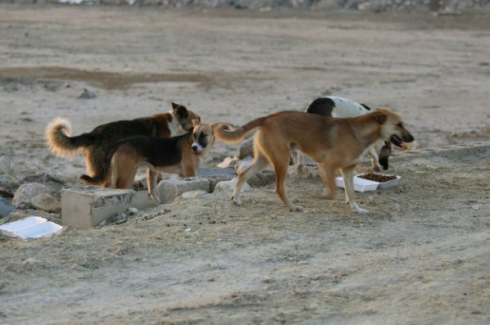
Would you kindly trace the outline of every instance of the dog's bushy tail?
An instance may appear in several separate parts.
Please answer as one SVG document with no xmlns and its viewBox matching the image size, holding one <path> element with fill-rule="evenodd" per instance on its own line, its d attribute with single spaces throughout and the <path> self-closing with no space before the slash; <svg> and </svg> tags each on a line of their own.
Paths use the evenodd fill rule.
<svg viewBox="0 0 490 325">
<path fill-rule="evenodd" d="M 240 127 L 235 129 L 229 124 L 223 123 L 218 124 L 215 129 L 214 133 L 217 139 L 223 142 L 228 143 L 234 143 L 239 141 L 246 137 L 248 134 L 256 128 L 261 126 L 266 118 L 262 117 L 251 121 Z"/>
<path fill-rule="evenodd" d="M 87 144 L 87 140 L 85 135 L 82 135 L 74 137 L 70 137 L 71 131 L 71 124 L 68 120 L 64 118 L 58 117 L 48 124 L 45 134 L 47 141 L 47 143 L 50 148 L 56 155 L 61 156 L 73 155 L 78 152 L 79 149 Z"/>
</svg>

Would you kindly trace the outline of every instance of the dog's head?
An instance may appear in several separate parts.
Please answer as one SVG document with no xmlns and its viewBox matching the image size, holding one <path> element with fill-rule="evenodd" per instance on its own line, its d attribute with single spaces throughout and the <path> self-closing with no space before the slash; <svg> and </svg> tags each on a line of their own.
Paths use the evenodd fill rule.
<svg viewBox="0 0 490 325">
<path fill-rule="evenodd" d="M 182 127 L 185 131 L 191 131 L 193 128 L 193 122 L 191 122 L 195 119 L 200 121 L 200 116 L 191 110 L 186 108 L 185 106 L 172 102 L 172 108 L 173 113 L 177 118 Z"/>
<path fill-rule="evenodd" d="M 414 141 L 414 137 L 410 133 L 405 127 L 401 117 L 397 114 L 388 109 L 378 108 L 372 113 L 372 117 L 380 124 L 380 128 L 381 138 L 386 141 L 393 143 L 396 147 L 403 147 L 403 143 L 406 142 L 408 143 Z"/>
<path fill-rule="evenodd" d="M 198 155 L 205 155 L 212 146 L 214 144 L 215 138 L 214 134 L 215 128 L 216 123 L 206 124 L 207 123 L 202 123 L 197 118 L 192 120 L 193 125 L 192 138 L 191 150 Z"/>
</svg>

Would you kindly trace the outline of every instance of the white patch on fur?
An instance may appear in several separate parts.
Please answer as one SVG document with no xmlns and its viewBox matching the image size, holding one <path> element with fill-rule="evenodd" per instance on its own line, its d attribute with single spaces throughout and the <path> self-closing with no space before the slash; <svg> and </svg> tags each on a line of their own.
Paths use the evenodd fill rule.
<svg viewBox="0 0 490 325">
<path fill-rule="evenodd" d="M 182 135 L 187 133 L 189 132 L 185 130 L 177 117 L 173 112 L 173 111 L 168 112 L 170 113 L 172 117 L 172 121 L 168 123 L 168 127 L 170 131 L 170 137 L 172 137 Z"/>
<path fill-rule="evenodd" d="M 193 150 L 193 152 L 197 153 L 201 153 L 201 152 L 204 148 L 197 140 L 192 143 L 191 147 Z M 197 147 L 197 150 L 194 150 L 194 147 Z"/>
<path fill-rule="evenodd" d="M 360 104 L 354 101 L 350 100 L 346 98 L 335 96 L 328 96 L 324 98 L 328 98 L 335 102 L 335 107 L 332 111 L 332 117 L 342 118 L 347 117 L 354 117 L 369 113 L 373 111 L 368 110 Z"/>
</svg>

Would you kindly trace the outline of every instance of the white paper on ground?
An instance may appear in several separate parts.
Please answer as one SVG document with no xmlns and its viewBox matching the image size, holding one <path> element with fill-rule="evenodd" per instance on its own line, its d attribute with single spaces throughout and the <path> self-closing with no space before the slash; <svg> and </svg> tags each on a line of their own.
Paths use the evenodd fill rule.
<svg viewBox="0 0 490 325">
<path fill-rule="evenodd" d="M 8 223 L 0 226 L 0 231 L 3 235 L 11 237 L 15 237 L 24 239 L 31 238 L 48 237 L 60 233 L 63 229 L 63 227 L 57 224 L 47 220 L 41 217 L 32 216 L 17 221 Z"/>
</svg>

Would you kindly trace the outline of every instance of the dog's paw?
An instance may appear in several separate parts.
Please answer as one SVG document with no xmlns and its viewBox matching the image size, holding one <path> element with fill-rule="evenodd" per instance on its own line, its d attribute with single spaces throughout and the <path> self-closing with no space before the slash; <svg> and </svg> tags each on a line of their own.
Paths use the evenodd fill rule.
<svg viewBox="0 0 490 325">
<path fill-rule="evenodd" d="M 290 212 L 300 212 L 304 211 L 304 208 L 303 207 L 294 205 L 294 207 L 293 205 L 291 210 L 290 208 Z"/>
<path fill-rule="evenodd" d="M 360 208 L 356 209 L 358 210 L 354 210 L 359 214 L 369 214 L 370 212 L 368 210 Z"/>
<path fill-rule="evenodd" d="M 234 196 L 232 198 L 233 203 L 237 206 L 241 206 L 242 204 L 241 200 L 238 198 Z"/>
<path fill-rule="evenodd" d="M 350 205 L 351 207 L 356 213 L 361 214 L 368 214 L 369 212 L 368 210 L 361 208 L 360 208 L 356 202 L 351 202 Z"/>
<path fill-rule="evenodd" d="M 325 195 L 320 195 L 319 197 L 320 199 L 329 200 L 333 200 L 335 199 L 335 195 L 327 194 L 323 194 Z"/>
</svg>

